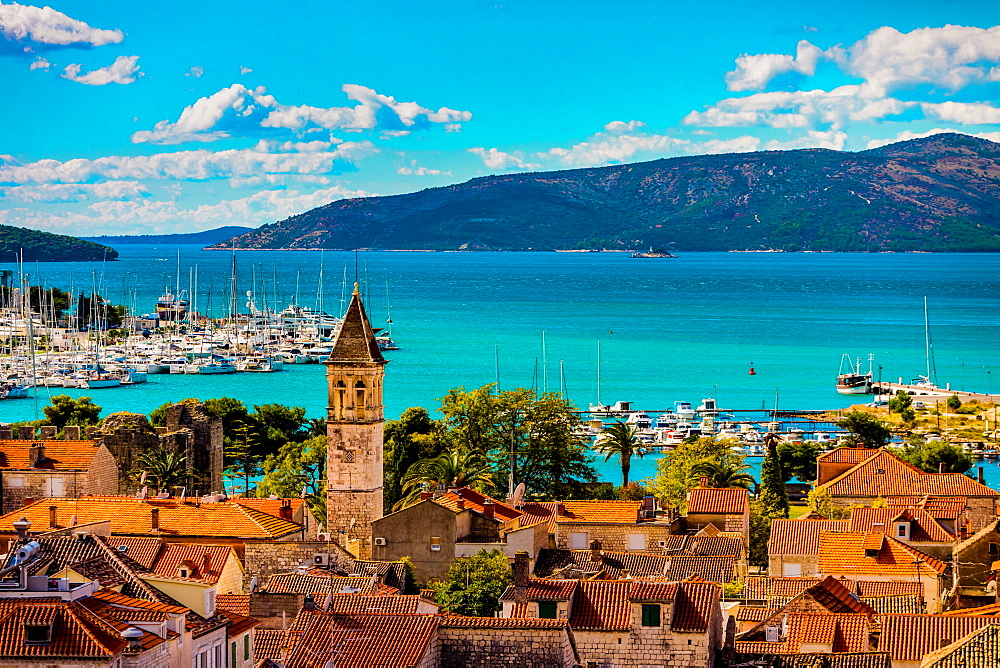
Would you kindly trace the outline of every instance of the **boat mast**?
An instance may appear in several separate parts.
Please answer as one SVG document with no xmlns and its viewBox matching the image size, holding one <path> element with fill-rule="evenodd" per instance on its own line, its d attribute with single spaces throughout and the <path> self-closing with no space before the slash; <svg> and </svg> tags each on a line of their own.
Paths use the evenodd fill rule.
<svg viewBox="0 0 1000 668">
<path fill-rule="evenodd" d="M 927 298 L 925 295 L 924 300 L 925 341 L 926 376 L 929 383 L 937 385 L 936 367 L 933 357 L 933 347 L 929 329 L 929 323 L 927 302 Z"/>
<path fill-rule="evenodd" d="M 545 334 L 545 330 L 542 330 L 542 368 L 543 388 L 543 392 L 548 392 L 547 383 L 547 356 Z"/>
<path fill-rule="evenodd" d="M 599 407 L 604 406 L 601 402 L 601 343 L 599 340 L 597 343 L 597 403 Z"/>
<path fill-rule="evenodd" d="M 499 396 L 500 392 L 500 377 L 499 366 L 498 347 L 498 343 L 495 342 L 495 380 L 497 396 Z"/>
</svg>

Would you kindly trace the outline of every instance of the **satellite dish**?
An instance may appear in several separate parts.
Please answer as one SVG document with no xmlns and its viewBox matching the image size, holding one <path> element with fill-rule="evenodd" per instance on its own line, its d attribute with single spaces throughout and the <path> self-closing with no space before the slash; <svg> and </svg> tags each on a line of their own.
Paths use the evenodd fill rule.
<svg viewBox="0 0 1000 668">
<path fill-rule="evenodd" d="M 514 491 L 511 502 L 513 506 L 517 507 L 523 504 L 523 500 L 526 489 L 524 482 L 518 484 Z"/>
</svg>

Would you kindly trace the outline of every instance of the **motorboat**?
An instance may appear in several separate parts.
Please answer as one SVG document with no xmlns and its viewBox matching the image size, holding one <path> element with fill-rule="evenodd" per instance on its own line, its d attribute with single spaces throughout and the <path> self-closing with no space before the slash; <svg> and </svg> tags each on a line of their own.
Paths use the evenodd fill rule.
<svg viewBox="0 0 1000 668">
<path fill-rule="evenodd" d="M 867 373 L 862 372 L 860 358 L 853 362 L 848 354 L 843 354 L 836 384 L 836 391 L 841 394 L 868 394 L 872 393 L 873 373 L 873 354 L 869 354 L 868 360 L 869 364 Z M 847 370 L 845 373 L 845 361 Z"/>
</svg>

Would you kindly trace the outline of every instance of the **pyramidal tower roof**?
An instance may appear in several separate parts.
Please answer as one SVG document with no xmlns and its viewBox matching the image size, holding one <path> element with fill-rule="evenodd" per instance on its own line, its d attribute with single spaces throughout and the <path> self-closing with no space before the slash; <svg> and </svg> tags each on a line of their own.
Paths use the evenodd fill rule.
<svg viewBox="0 0 1000 668">
<path fill-rule="evenodd" d="M 379 363 L 384 364 L 386 361 L 381 354 L 359 293 L 358 285 L 356 282 L 350 303 L 344 318 L 343 323 L 334 343 L 328 363 L 347 362 Z"/>
</svg>

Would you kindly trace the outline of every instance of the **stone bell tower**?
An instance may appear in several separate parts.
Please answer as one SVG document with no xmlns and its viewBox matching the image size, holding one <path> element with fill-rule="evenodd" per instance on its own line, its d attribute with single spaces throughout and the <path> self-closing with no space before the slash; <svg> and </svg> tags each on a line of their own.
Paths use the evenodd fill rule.
<svg viewBox="0 0 1000 668">
<path fill-rule="evenodd" d="M 331 532 L 331 539 L 345 546 L 354 543 L 357 558 L 368 559 L 371 554 L 371 521 L 383 517 L 383 381 L 385 360 L 379 350 L 356 284 L 351 301 L 327 362 L 328 405 L 327 426 L 327 530 Z"/>
</svg>

